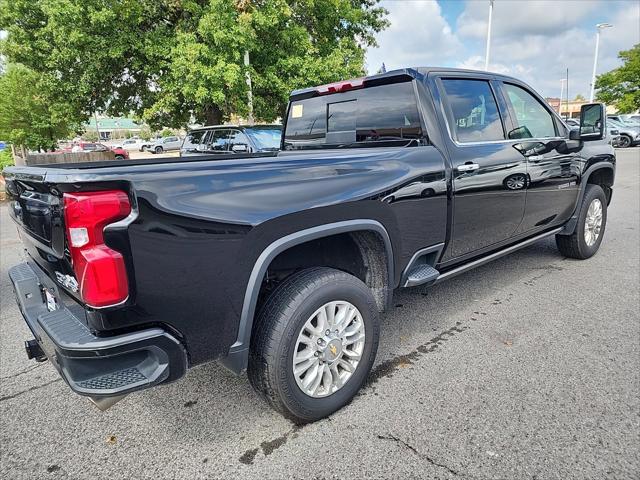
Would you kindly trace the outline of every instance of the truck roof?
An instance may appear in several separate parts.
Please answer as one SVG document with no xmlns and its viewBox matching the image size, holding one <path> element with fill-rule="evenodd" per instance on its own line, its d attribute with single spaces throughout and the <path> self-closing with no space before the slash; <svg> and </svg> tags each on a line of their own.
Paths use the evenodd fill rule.
<svg viewBox="0 0 640 480">
<path fill-rule="evenodd" d="M 299 100 L 315 96 L 319 94 L 334 93 L 341 91 L 341 87 L 347 86 L 353 88 L 356 84 L 361 87 L 364 82 L 369 86 L 393 83 L 415 79 L 421 79 L 433 72 L 452 74 L 460 73 L 467 74 L 490 75 L 504 79 L 514 80 L 518 79 L 497 73 L 478 70 L 444 67 L 414 67 L 392 70 L 384 73 L 346 80 L 324 85 L 295 90 L 290 95 L 290 100 Z"/>
</svg>

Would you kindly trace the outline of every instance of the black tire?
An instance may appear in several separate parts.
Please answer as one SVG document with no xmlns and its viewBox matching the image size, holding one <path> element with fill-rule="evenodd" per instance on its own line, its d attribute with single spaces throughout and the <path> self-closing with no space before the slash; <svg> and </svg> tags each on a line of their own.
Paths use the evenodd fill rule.
<svg viewBox="0 0 640 480">
<path fill-rule="evenodd" d="M 161 154 L 163 152 L 163 148 L 161 146 L 157 146 L 156 148 L 155 146 L 154 153 L 159 154 Z"/>
<path fill-rule="evenodd" d="M 620 148 L 627 148 L 631 146 L 632 142 L 632 138 L 627 135 L 620 135 L 617 146 Z"/>
<path fill-rule="evenodd" d="M 115 159 L 118 160 L 124 160 L 124 156 L 122 155 L 115 155 Z"/>
<path fill-rule="evenodd" d="M 357 278 L 344 272 L 329 268 L 319 267 L 304 270 L 287 278 L 269 296 L 254 323 L 248 367 L 248 376 L 253 387 L 267 402 L 274 409 L 298 424 L 312 422 L 327 416 L 349 403 L 366 380 L 375 359 L 379 336 L 378 312 L 375 300 L 369 288 Z M 365 326 L 365 342 L 361 359 L 352 375 L 340 389 L 328 396 L 316 398 L 307 395 L 298 386 L 292 368 L 295 345 L 301 329 L 312 314 L 323 305 L 334 300 L 348 301 L 360 310 Z"/>
<path fill-rule="evenodd" d="M 592 257 L 598 250 L 600 246 L 605 232 L 607 217 L 607 198 L 601 186 L 593 184 L 588 184 L 580 207 L 580 211 L 577 224 L 573 235 L 556 235 L 556 243 L 559 250 L 564 256 L 577 259 L 586 259 Z M 588 209 L 592 202 L 596 199 L 600 201 L 602 206 L 602 225 L 598 237 L 593 245 L 588 245 L 585 240 L 585 223 Z"/>
</svg>

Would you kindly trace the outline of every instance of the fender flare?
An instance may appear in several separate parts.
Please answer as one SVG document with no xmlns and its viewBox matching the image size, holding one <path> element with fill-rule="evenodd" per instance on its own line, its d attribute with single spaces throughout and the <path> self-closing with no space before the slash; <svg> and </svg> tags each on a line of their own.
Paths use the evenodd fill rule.
<svg viewBox="0 0 640 480">
<path fill-rule="evenodd" d="M 381 236 L 385 246 L 387 261 L 387 268 L 389 287 L 389 292 L 393 292 L 394 278 L 394 261 L 393 250 L 389 234 L 384 226 L 378 221 L 367 219 L 354 219 L 321 225 L 295 232 L 280 238 L 272 243 L 264 249 L 256 261 L 252 270 L 247 284 L 235 343 L 231 346 L 226 357 L 219 360 L 221 364 L 236 374 L 240 374 L 247 369 L 251 333 L 259 294 L 262 281 L 270 264 L 277 255 L 294 246 L 313 240 L 337 234 L 360 231 L 373 231 Z"/>
<path fill-rule="evenodd" d="M 579 209 L 585 193 L 589 178 L 595 171 L 603 169 L 609 169 L 615 176 L 615 170 L 613 164 L 609 163 L 596 163 L 587 169 L 582 176 L 581 187 L 577 198 L 576 207 L 571 217 L 567 222 L 559 235 L 569 235 L 573 234 L 577 225 L 580 212 Z"/>
</svg>

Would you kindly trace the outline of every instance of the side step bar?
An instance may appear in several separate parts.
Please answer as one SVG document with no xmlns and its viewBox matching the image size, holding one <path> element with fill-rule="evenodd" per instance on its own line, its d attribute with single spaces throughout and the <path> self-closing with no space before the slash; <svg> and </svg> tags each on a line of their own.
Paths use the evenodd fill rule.
<svg viewBox="0 0 640 480">
<path fill-rule="evenodd" d="M 494 260 L 537 242 L 542 239 L 556 234 L 562 231 L 564 227 L 560 227 L 544 233 L 528 239 L 499 251 L 495 252 L 491 254 L 455 268 L 440 275 L 439 275 L 434 284 L 448 279 L 472 269 L 490 262 Z"/>
<path fill-rule="evenodd" d="M 415 286 L 428 284 L 433 285 L 450 278 L 509 254 L 539 241 L 545 238 L 556 234 L 562 231 L 564 227 L 560 227 L 538 235 L 483 257 L 457 267 L 444 273 L 440 273 L 437 269 L 427 264 L 414 265 L 410 267 L 405 281 L 402 286 L 406 288 Z"/>
</svg>

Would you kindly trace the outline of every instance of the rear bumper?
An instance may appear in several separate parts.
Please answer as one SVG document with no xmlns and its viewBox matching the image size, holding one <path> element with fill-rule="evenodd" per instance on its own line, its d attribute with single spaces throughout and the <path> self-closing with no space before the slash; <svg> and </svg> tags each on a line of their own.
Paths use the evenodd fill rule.
<svg viewBox="0 0 640 480">
<path fill-rule="evenodd" d="M 9 273 L 19 307 L 39 346 L 73 391 L 79 394 L 99 398 L 119 396 L 178 379 L 184 375 L 187 367 L 187 355 L 180 342 L 161 328 L 154 328 L 108 337 L 99 337 L 93 334 L 82 320 L 83 310 L 65 305 L 63 296 L 53 281 L 32 263 L 23 263 L 10 269 Z M 55 298 L 57 309 L 50 311 L 44 293 L 45 289 Z"/>
</svg>

